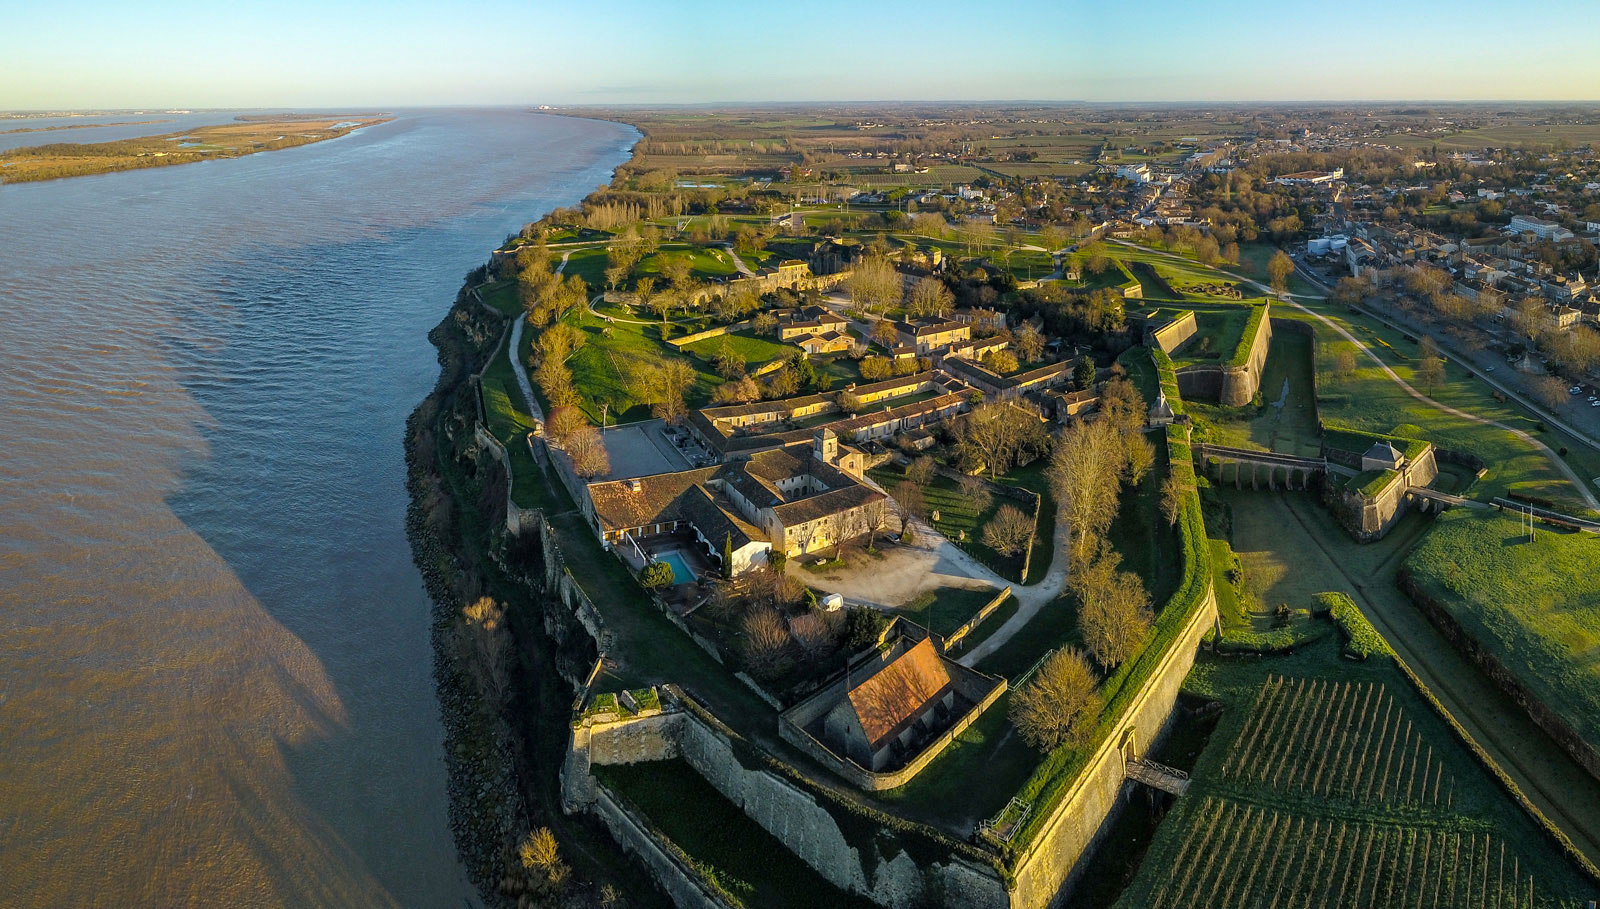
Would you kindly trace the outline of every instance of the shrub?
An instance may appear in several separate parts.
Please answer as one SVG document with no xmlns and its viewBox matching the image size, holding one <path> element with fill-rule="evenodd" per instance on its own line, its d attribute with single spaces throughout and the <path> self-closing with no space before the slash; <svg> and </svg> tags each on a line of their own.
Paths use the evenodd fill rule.
<svg viewBox="0 0 1600 909">
<path fill-rule="evenodd" d="M 674 571 L 670 565 L 658 560 L 649 563 L 640 571 L 639 580 L 641 585 L 649 589 L 657 589 L 672 585 L 676 580 Z"/>
</svg>

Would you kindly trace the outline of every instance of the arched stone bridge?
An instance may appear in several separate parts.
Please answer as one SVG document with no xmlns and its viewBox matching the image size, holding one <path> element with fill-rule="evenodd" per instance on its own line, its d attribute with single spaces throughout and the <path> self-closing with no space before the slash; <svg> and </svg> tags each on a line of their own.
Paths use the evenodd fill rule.
<svg viewBox="0 0 1600 909">
<path fill-rule="evenodd" d="M 1199 443 L 1193 446 L 1203 472 L 1213 457 L 1218 460 L 1219 466 L 1215 481 L 1222 482 L 1223 468 L 1230 463 L 1235 465 L 1235 488 L 1242 488 L 1244 467 L 1250 467 L 1252 489 L 1259 489 L 1263 473 L 1269 489 L 1276 489 L 1281 474 L 1285 489 L 1308 489 L 1311 478 L 1331 472 L 1354 474 L 1348 468 L 1331 464 L 1324 458 L 1308 458 L 1258 450 Z"/>
</svg>

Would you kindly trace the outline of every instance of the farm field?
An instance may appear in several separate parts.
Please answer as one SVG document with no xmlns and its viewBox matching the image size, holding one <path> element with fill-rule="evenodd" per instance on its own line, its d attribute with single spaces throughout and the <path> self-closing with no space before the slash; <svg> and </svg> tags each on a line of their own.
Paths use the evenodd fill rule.
<svg viewBox="0 0 1600 909">
<path fill-rule="evenodd" d="M 1426 595 L 1442 606 L 1471 636 L 1588 742 L 1600 742 L 1600 536 L 1538 526 L 1534 542 L 1528 542 L 1518 519 L 1500 514 L 1456 510 L 1440 515 L 1434 528 L 1406 561 L 1406 570 Z"/>
<path fill-rule="evenodd" d="M 1441 152 L 1463 150 L 1478 151 L 1488 147 L 1527 146 L 1551 146 L 1563 142 L 1572 147 L 1600 141 L 1600 124 L 1567 124 L 1498 126 L 1447 133 L 1400 133 L 1378 139 L 1379 142 L 1419 149 L 1430 149 L 1436 146 Z"/>
<path fill-rule="evenodd" d="M 1283 602 L 1293 609 L 1309 609 L 1323 590 L 1347 593 L 1470 732 L 1517 782 L 1541 810 L 1556 820 L 1592 859 L 1600 859 L 1600 785 L 1529 719 L 1526 711 L 1491 682 L 1452 645 L 1397 586 L 1397 574 L 1406 557 L 1434 527 L 1434 518 L 1414 512 L 1405 516 L 1383 540 L 1368 544 L 1355 543 L 1311 493 L 1253 492 L 1216 489 L 1216 505 L 1206 511 L 1208 530 L 1215 537 L 1227 536 L 1243 565 L 1245 588 L 1270 607 Z"/>
<path fill-rule="evenodd" d="M 1245 659 L 1201 655 L 1185 689 L 1223 704 L 1222 718 L 1194 769 L 1191 786 L 1159 827 L 1141 870 L 1117 905 L 1130 907 L 1223 906 L 1462 906 L 1485 907 L 1579 905 L 1595 888 L 1505 793 L 1389 658 L 1378 654 L 1359 664 L 1339 658 L 1339 645 L 1331 637 L 1289 656 Z"/>
</svg>

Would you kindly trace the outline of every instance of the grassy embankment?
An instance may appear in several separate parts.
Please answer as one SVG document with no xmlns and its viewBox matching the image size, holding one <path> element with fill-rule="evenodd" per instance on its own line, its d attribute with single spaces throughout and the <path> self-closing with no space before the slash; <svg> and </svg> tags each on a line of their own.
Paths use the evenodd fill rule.
<svg viewBox="0 0 1600 909">
<path fill-rule="evenodd" d="M 46 180 L 228 158 L 298 146 L 340 137 L 357 129 L 386 122 L 387 118 L 357 118 L 295 119 L 241 122 L 199 127 L 189 131 L 99 143 L 57 143 L 0 151 L 0 183 L 15 183 Z"/>
<path fill-rule="evenodd" d="M 1440 516 L 1434 528 L 1405 562 L 1411 578 L 1504 667 L 1588 742 L 1600 742 L 1600 537 L 1538 525 L 1531 543 L 1518 520 L 1502 514 L 1456 510 Z"/>
</svg>

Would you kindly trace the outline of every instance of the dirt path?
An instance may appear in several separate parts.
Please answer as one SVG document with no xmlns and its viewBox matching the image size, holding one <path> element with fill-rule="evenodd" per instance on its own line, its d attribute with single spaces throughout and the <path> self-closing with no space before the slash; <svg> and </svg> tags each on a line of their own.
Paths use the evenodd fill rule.
<svg viewBox="0 0 1600 909">
<path fill-rule="evenodd" d="M 736 268 L 741 275 L 748 276 L 754 276 L 755 272 L 753 272 L 737 253 L 732 243 L 726 243 L 722 246 L 730 256 Z"/>
<path fill-rule="evenodd" d="M 1037 584 L 1030 587 L 1014 587 L 1013 592 L 1018 601 L 1018 610 L 1010 619 L 976 647 L 962 656 L 957 662 L 969 667 L 974 666 L 1013 637 L 1047 604 L 1058 598 L 1065 589 L 1068 576 L 1068 560 L 1066 555 L 1070 540 L 1066 517 L 1058 508 L 1054 535 L 1051 567 L 1044 578 Z"/>
</svg>

